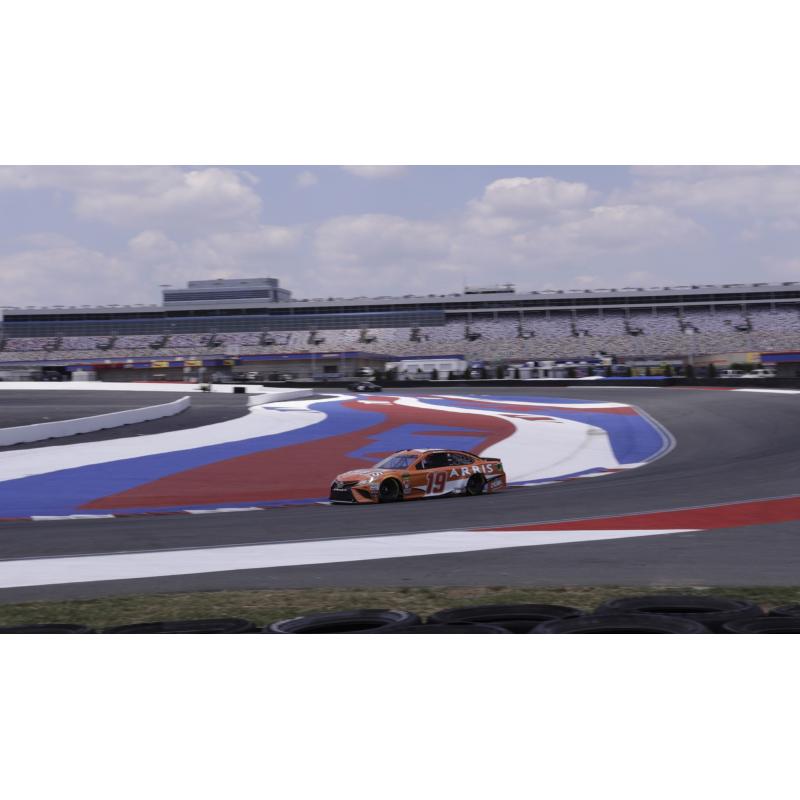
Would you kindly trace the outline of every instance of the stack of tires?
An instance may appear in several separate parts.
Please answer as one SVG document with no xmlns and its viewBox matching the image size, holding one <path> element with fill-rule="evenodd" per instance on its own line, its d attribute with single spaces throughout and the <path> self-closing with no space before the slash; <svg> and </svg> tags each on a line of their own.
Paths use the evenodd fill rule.
<svg viewBox="0 0 800 800">
<path fill-rule="evenodd" d="M 237 618 L 220 618 L 218 619 L 184 620 L 172 621 L 161 621 L 123 625 L 104 629 L 102 633 L 127 634 L 236 634 L 257 632 L 257 626 L 249 620 Z"/>
<path fill-rule="evenodd" d="M 231 618 L 149 622 L 106 628 L 101 633 L 128 634 L 266 633 L 271 634 L 365 633 L 491 634 L 632 633 L 800 633 L 800 604 L 788 605 L 772 609 L 768 615 L 757 604 L 745 599 L 671 593 L 619 598 L 607 601 L 591 611 L 568 606 L 525 604 L 487 605 L 444 609 L 433 613 L 424 620 L 415 612 L 393 609 L 361 609 L 310 614 L 273 622 L 262 628 L 247 619 Z M 0 633 L 96 633 L 91 629 L 82 625 L 40 624 L 0 627 Z"/>
<path fill-rule="evenodd" d="M 747 600 L 706 596 L 671 594 L 662 594 L 620 598 L 608 601 L 600 605 L 594 613 L 572 621 L 552 622 L 537 626 L 531 633 L 695 633 L 728 632 L 724 626 L 763 617 L 765 612 L 757 605 Z"/>
<path fill-rule="evenodd" d="M 602 604 L 592 612 L 572 607 L 553 605 L 491 605 L 445 609 L 431 614 L 424 623 L 415 615 L 408 612 L 384 610 L 361 610 L 310 615 L 272 623 L 263 630 L 267 633 L 527 633 L 545 634 L 564 633 L 713 633 L 800 632 L 800 606 L 777 608 L 769 618 L 758 605 L 744 599 L 674 594 L 661 594 L 614 599 Z M 791 618 L 792 609 L 799 615 Z"/>
</svg>

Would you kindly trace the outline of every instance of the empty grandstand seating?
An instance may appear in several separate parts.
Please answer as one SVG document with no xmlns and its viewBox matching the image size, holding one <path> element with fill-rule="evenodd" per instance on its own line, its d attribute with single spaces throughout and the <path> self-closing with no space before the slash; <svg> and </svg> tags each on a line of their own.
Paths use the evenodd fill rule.
<svg viewBox="0 0 800 800">
<path fill-rule="evenodd" d="M 621 356 L 676 356 L 692 354 L 800 349 L 800 306 L 784 305 L 776 308 L 727 306 L 710 309 L 651 308 L 627 312 L 623 309 L 508 313 L 480 313 L 448 315 L 446 324 L 435 326 L 267 331 L 140 334 L 48 337 L 14 337 L 6 333 L 0 353 L 0 362 L 63 360 L 79 358 L 149 358 L 158 357 L 354 351 L 372 352 L 394 356 L 460 354 L 472 359 L 497 360 L 568 358 L 584 358 L 599 350 Z"/>
</svg>

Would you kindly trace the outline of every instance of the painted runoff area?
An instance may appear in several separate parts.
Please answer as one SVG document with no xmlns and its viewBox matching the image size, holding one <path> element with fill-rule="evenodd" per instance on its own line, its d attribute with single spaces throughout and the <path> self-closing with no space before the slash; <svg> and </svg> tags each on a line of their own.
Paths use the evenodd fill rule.
<svg viewBox="0 0 800 800">
<path fill-rule="evenodd" d="M 450 530 L 408 534 L 176 550 L 0 561 L 0 588 L 6 588 L 147 578 L 361 561 L 531 547 L 547 545 L 700 532 L 769 522 L 778 523 L 800 519 L 800 496 L 712 506 L 599 518 L 479 529 Z"/>
<path fill-rule="evenodd" d="M 395 450 L 418 447 L 466 450 L 503 459 L 510 484 L 533 485 L 568 479 L 598 476 L 641 466 L 665 453 L 672 445 L 670 434 L 637 409 L 627 404 L 553 398 L 431 395 L 418 397 L 335 395 L 323 398 L 286 399 L 251 406 L 241 418 L 189 430 L 1 453 L 0 458 L 0 518 L 100 517 L 144 513 L 199 512 L 227 509 L 245 509 L 325 501 L 333 477 L 340 472 L 367 467 Z"/>
</svg>

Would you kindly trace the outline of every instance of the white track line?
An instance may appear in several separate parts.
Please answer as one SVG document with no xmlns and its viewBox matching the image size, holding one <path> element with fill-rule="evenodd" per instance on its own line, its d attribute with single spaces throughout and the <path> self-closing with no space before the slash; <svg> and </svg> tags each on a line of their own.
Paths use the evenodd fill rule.
<svg viewBox="0 0 800 800">
<path fill-rule="evenodd" d="M 121 580 L 346 562 L 491 550 L 689 532 L 693 529 L 657 530 L 588 530 L 534 532 L 468 531 L 461 530 L 373 537 L 170 551 L 15 560 L 0 562 L 0 588 Z"/>
</svg>

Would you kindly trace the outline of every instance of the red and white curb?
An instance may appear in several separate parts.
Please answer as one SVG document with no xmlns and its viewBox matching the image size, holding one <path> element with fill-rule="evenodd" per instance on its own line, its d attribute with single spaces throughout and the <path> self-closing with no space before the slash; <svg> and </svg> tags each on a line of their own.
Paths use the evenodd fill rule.
<svg viewBox="0 0 800 800">
<path fill-rule="evenodd" d="M 364 561 L 473 552 L 686 533 L 760 524 L 770 524 L 800 520 L 800 496 L 713 506 L 610 517 L 503 526 L 489 529 L 456 530 L 203 548 L 12 560 L 0 562 L 0 588 L 9 588 L 148 578 Z"/>
</svg>

